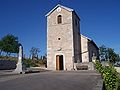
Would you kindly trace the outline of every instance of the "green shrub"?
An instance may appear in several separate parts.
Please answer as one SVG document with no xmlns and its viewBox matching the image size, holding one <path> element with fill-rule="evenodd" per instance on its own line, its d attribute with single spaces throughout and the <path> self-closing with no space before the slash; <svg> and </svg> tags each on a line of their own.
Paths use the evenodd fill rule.
<svg viewBox="0 0 120 90">
<path fill-rule="evenodd" d="M 27 67 L 39 67 L 45 65 L 46 65 L 46 60 L 37 60 L 27 59 L 23 59 L 23 64 Z"/>
<path fill-rule="evenodd" d="M 99 62 L 101 61 L 96 60 L 94 64 L 95 64 L 96 69 L 101 73 L 105 70 L 104 69 L 101 63 Z"/>
<path fill-rule="evenodd" d="M 110 67 L 105 67 L 104 70 L 103 75 L 103 79 L 105 83 L 105 86 L 107 90 L 117 90 L 118 88 L 118 75 L 116 71 L 113 66 L 108 66 Z"/>
<path fill-rule="evenodd" d="M 96 68 L 102 75 L 103 81 L 104 81 L 106 90 L 117 90 L 118 88 L 118 74 L 116 70 L 115 70 L 113 66 L 111 66 L 103 67 L 101 63 L 99 62 L 101 61 L 97 61 L 94 63 Z"/>
<path fill-rule="evenodd" d="M 27 67 L 37 67 L 38 66 L 36 62 L 33 60 L 28 59 L 24 59 L 23 62 L 23 64 Z"/>
</svg>

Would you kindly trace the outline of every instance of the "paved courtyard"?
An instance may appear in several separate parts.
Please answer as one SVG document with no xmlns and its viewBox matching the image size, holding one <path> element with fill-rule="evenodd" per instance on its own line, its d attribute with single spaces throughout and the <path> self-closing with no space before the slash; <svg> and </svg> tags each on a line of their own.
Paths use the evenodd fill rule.
<svg viewBox="0 0 120 90">
<path fill-rule="evenodd" d="M 102 84 L 102 80 L 100 74 L 95 71 L 51 71 L 49 72 L 45 72 L 29 74 L 13 75 L 3 76 L 5 75 L 0 76 L 0 90 L 103 90 L 101 89 L 100 88 Z"/>
</svg>

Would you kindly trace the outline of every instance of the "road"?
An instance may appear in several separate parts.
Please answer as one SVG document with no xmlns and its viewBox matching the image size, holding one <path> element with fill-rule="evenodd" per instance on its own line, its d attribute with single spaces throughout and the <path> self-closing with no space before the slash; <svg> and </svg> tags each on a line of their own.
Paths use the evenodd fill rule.
<svg viewBox="0 0 120 90">
<path fill-rule="evenodd" d="M 101 82 L 100 84 L 101 78 L 100 74 L 99 74 L 95 71 L 51 71 L 49 72 L 45 72 L 30 74 L 15 75 L 7 76 L 1 76 L 0 79 L 0 90 L 101 90 L 97 88 L 101 87 Z"/>
</svg>

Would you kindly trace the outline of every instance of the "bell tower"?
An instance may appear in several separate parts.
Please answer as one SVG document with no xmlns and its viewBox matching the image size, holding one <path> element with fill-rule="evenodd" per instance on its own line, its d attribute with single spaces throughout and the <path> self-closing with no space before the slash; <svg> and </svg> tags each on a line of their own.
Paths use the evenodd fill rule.
<svg viewBox="0 0 120 90">
<path fill-rule="evenodd" d="M 75 63 L 77 63 L 81 61 L 81 57 L 80 52 L 81 52 L 80 43 L 80 20 L 79 18 L 73 9 L 63 6 L 59 4 L 54 8 L 46 15 L 47 19 L 47 68 L 51 70 L 70 70 L 75 69 Z"/>
</svg>

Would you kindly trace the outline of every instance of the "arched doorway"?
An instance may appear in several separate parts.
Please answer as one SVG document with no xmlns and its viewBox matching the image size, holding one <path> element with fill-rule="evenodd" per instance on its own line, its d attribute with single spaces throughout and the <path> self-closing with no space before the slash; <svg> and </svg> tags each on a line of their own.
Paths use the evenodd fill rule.
<svg viewBox="0 0 120 90">
<path fill-rule="evenodd" d="M 63 62 L 64 64 L 63 59 L 63 55 L 56 55 L 56 70 L 64 70 L 64 65 Z"/>
</svg>

